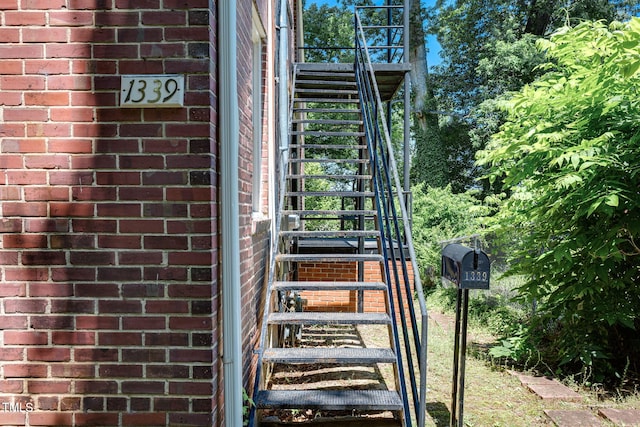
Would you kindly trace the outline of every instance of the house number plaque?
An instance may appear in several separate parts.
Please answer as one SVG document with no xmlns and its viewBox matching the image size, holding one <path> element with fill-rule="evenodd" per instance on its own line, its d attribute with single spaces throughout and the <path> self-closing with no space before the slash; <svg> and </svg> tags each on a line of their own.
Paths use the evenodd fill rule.
<svg viewBox="0 0 640 427">
<path fill-rule="evenodd" d="M 182 107 L 184 104 L 184 75 L 123 75 L 121 78 L 120 107 L 147 108 L 169 108 Z"/>
</svg>

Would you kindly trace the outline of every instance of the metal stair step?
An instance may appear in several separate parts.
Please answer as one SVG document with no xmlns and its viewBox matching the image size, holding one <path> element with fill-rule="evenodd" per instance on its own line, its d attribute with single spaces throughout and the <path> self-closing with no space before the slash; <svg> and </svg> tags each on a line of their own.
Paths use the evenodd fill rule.
<svg viewBox="0 0 640 427">
<path fill-rule="evenodd" d="M 298 119 L 292 120 L 292 123 L 299 124 L 309 124 L 330 125 L 362 125 L 364 121 L 360 120 L 356 120 L 324 119 L 310 119 Z"/>
<path fill-rule="evenodd" d="M 359 98 L 347 99 L 331 97 L 308 97 L 310 98 L 302 97 L 297 97 L 293 99 L 293 102 L 320 103 L 342 103 L 355 104 L 360 102 Z"/>
<path fill-rule="evenodd" d="M 304 86 L 307 85 L 318 85 L 322 86 L 327 85 L 342 85 L 352 87 L 356 87 L 356 83 L 354 73 L 346 74 L 342 76 L 336 76 L 332 74 L 326 74 L 325 76 L 317 74 L 302 74 L 298 73 L 296 80 L 296 84 Z M 314 77 L 331 77 L 334 79 L 319 79 Z M 351 76 L 351 79 L 338 79 L 338 77 L 348 77 Z"/>
<path fill-rule="evenodd" d="M 287 175 L 287 179 L 322 179 L 333 180 L 331 179 L 338 180 L 368 180 L 373 177 L 370 175 L 368 175 L 342 174 L 344 175 Z"/>
<path fill-rule="evenodd" d="M 293 135 L 316 136 L 339 137 L 365 137 L 365 132 L 354 131 L 348 132 L 350 131 L 335 131 L 313 130 L 305 130 L 301 131 L 291 131 L 290 134 Z"/>
<path fill-rule="evenodd" d="M 340 108 L 312 108 L 294 107 L 294 112 L 315 113 L 329 113 L 352 114 L 359 114 L 362 112 L 358 109 Z"/>
<path fill-rule="evenodd" d="M 367 145 L 359 144 L 291 144 L 289 147 L 292 149 L 300 148 L 309 149 L 358 149 L 362 150 L 367 149 Z"/>
<path fill-rule="evenodd" d="M 278 312 L 269 314 L 268 321 L 269 324 L 288 324 L 311 325 L 347 325 L 370 324 L 381 324 L 386 325 L 390 324 L 391 320 L 387 314 L 381 313 L 356 313 L 334 312 Z"/>
<path fill-rule="evenodd" d="M 387 291 L 387 286 L 382 282 L 368 282 L 346 281 L 333 282 L 319 281 L 279 281 L 274 283 L 274 289 L 283 291 L 290 290 L 297 290 L 301 291 L 310 290 L 320 290 L 324 291 L 329 290 L 341 291 L 348 290 L 366 290 Z"/>
<path fill-rule="evenodd" d="M 262 390 L 257 393 L 255 401 L 257 407 L 261 409 L 309 409 L 342 410 L 401 411 L 404 407 L 397 392 L 384 390 L 297 390 L 293 391 L 277 390 Z"/>
<path fill-rule="evenodd" d="M 351 198 L 358 197 L 366 197 L 370 198 L 375 196 L 374 192 L 343 191 L 292 191 L 286 193 L 286 196 L 291 197 L 299 196 L 302 197 L 347 197 Z"/>
<path fill-rule="evenodd" d="M 341 164 L 339 163 L 348 164 L 362 164 L 371 162 L 369 159 L 340 159 L 318 158 L 290 158 L 289 161 L 291 163 L 332 163 Z"/>
<path fill-rule="evenodd" d="M 369 261 L 382 262 L 384 259 L 382 255 L 378 254 L 342 254 L 338 253 L 336 254 L 280 254 L 276 255 L 276 260 L 279 261 L 302 262 L 360 262 Z"/>
<path fill-rule="evenodd" d="M 377 215 L 377 211 L 373 210 L 287 210 L 286 213 L 290 214 L 299 215 L 302 219 L 312 215 L 334 215 L 338 217 L 350 217 L 365 216 L 372 217 Z"/>
<path fill-rule="evenodd" d="M 359 91 L 352 89 L 347 89 L 325 88 L 306 88 L 296 87 L 295 92 L 297 94 L 308 94 L 329 95 L 343 96 L 346 95 L 357 95 Z"/>
<path fill-rule="evenodd" d="M 263 353 L 263 361 L 274 363 L 296 364 L 317 363 L 331 363 L 349 365 L 384 363 L 395 363 L 397 359 L 393 351 L 388 348 L 337 348 L 316 347 L 312 348 L 274 348 L 266 349 Z"/>
<path fill-rule="evenodd" d="M 294 230 L 290 231 L 280 231 L 280 237 L 305 237 L 312 238 L 335 237 L 345 238 L 354 237 L 375 237 L 379 235 L 379 230 L 334 230 L 312 231 L 307 231 Z"/>
</svg>

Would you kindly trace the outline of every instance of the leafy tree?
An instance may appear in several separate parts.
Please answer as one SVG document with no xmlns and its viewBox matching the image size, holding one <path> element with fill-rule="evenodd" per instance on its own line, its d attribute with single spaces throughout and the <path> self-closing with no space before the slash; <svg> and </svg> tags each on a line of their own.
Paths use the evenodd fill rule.
<svg viewBox="0 0 640 427">
<path fill-rule="evenodd" d="M 471 162 L 460 164 L 460 158 L 472 158 L 477 150 L 484 148 L 488 137 L 498 129 L 503 114 L 494 108 L 497 99 L 509 91 L 516 91 L 539 76 L 543 55 L 535 49 L 535 40 L 540 36 L 545 36 L 568 23 L 573 25 L 585 19 L 610 21 L 639 14 L 638 0 L 454 0 L 439 0 L 428 12 L 428 32 L 436 34 L 441 45 L 443 62 L 432 70 L 428 77 L 429 87 L 435 97 L 430 110 L 436 111 L 441 128 L 435 139 L 430 137 L 426 144 L 445 146 L 439 150 L 417 148 L 414 170 L 419 171 L 437 168 L 444 152 L 458 147 L 461 151 L 459 156 L 448 154 L 444 156 L 446 164 L 442 169 L 448 172 L 447 181 L 455 184 L 453 189 L 474 187 L 473 180 L 483 173 Z M 459 132 L 467 131 L 468 137 L 459 139 L 459 144 L 452 146 L 445 133 L 451 133 L 452 126 L 459 126 Z"/>
<path fill-rule="evenodd" d="M 482 227 L 482 218 L 489 214 L 489 208 L 483 205 L 470 193 L 454 194 L 449 186 L 443 188 L 427 187 L 422 183 L 412 187 L 414 213 L 413 217 L 412 234 L 419 265 L 433 276 L 438 275 L 441 257 L 441 251 L 440 242 L 447 240 L 479 233 Z"/>
<path fill-rule="evenodd" d="M 640 18 L 625 23 L 587 22 L 557 31 L 548 41 L 540 40 L 538 45 L 547 55 L 546 74 L 501 104 L 507 120 L 479 157 L 482 165 L 488 167 L 490 180 L 501 179 L 506 190 L 511 192 L 497 218 L 501 231 L 519 238 L 519 248 L 514 255 L 511 273 L 524 274 L 530 279 L 519 289 L 522 300 L 538 301 L 539 313 L 525 332 L 525 337 L 540 348 L 548 348 L 547 361 L 568 370 L 577 369 L 592 373 L 598 381 L 629 368 L 640 371 L 640 341 L 637 330 L 640 326 L 640 197 L 640 59 Z"/>
</svg>

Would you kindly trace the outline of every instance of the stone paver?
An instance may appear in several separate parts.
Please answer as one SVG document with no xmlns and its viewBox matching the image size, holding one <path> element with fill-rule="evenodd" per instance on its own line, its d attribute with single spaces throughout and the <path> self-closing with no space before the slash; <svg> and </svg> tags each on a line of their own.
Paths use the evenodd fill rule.
<svg viewBox="0 0 640 427">
<path fill-rule="evenodd" d="M 555 384 L 527 384 L 527 388 L 544 400 L 557 400 L 578 402 L 582 400 L 582 396 L 569 388 L 559 383 Z"/>
<path fill-rule="evenodd" d="M 599 414 L 603 417 L 614 423 L 617 426 L 621 426 L 628 427 L 632 426 L 636 427 L 640 426 L 640 410 L 630 409 L 600 409 Z"/>
<path fill-rule="evenodd" d="M 552 378 L 546 377 L 533 376 L 512 371 L 510 373 L 518 378 L 524 386 L 544 400 L 580 401 L 582 398 L 579 394 Z"/>
<path fill-rule="evenodd" d="M 544 410 L 545 414 L 552 420 L 557 427 L 600 427 L 604 425 L 600 419 L 589 411 L 587 410 Z"/>
</svg>

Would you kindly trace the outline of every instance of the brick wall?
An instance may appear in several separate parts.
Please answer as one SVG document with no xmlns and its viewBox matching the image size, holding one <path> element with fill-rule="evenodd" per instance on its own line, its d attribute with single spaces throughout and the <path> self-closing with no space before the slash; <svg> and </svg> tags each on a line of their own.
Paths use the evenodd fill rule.
<svg viewBox="0 0 640 427">
<path fill-rule="evenodd" d="M 301 263 L 298 272 L 298 279 L 302 281 L 357 281 L 358 273 L 358 266 L 356 262 L 320 262 L 318 263 Z M 355 311 L 357 307 L 357 291 L 303 291 L 300 296 L 308 301 L 305 310 L 310 311 L 351 312 Z M 364 312 L 386 312 L 385 294 L 380 291 L 364 291 Z M 381 282 L 383 276 L 379 262 L 366 261 L 364 265 L 364 282 Z M 402 277 L 401 265 L 398 260 L 398 266 L 400 277 L 402 301 L 407 301 L 407 294 Z M 411 279 L 410 287 L 413 294 L 414 289 L 412 264 L 408 264 L 408 274 Z M 397 293 L 394 279 L 392 282 L 394 295 Z M 404 303 L 406 314 L 409 310 Z M 390 262 L 390 272 L 392 267 Z"/>
<path fill-rule="evenodd" d="M 0 281 L 0 403 L 24 412 L 0 411 L 0 425 L 215 425 L 221 421 L 218 393 L 218 323 L 216 174 L 210 168 L 217 163 L 215 104 L 216 71 L 215 10 L 208 0 L 6 0 L 0 2 L 0 119 Z M 185 107 L 169 109 L 119 109 L 120 74 L 184 74 L 186 80 Z M 251 273 L 242 280 L 250 280 L 260 273 Z M 246 256 L 263 256 L 260 251 Z"/>
</svg>

